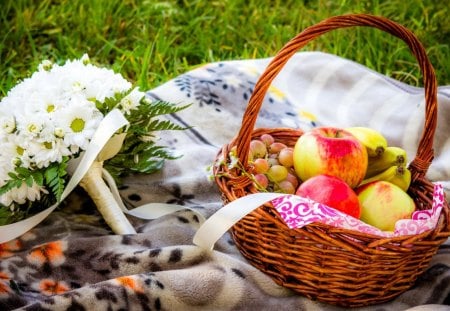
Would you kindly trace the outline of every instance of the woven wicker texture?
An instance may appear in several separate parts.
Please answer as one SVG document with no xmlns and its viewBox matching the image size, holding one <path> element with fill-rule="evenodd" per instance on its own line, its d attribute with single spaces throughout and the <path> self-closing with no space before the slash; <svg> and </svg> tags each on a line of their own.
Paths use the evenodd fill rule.
<svg viewBox="0 0 450 311">
<path fill-rule="evenodd" d="M 310 298 L 341 306 L 361 306 L 379 303 L 390 300 L 410 288 L 416 279 L 426 268 L 439 246 L 450 236 L 449 205 L 445 202 L 437 228 L 419 235 L 390 238 L 382 238 L 354 231 L 336 228 L 320 223 L 313 223 L 299 229 L 288 229 L 273 207 L 269 204 L 260 207 L 242 219 L 230 230 L 238 248 L 250 263 L 273 278 L 275 282 Z M 433 141 L 437 118 L 436 80 L 433 68 L 422 45 L 413 33 L 404 27 L 386 18 L 362 14 L 350 14 L 332 17 L 305 29 L 290 41 L 279 51 L 258 80 L 243 117 L 241 128 L 235 139 L 223 147 L 217 156 L 217 164 L 214 169 L 215 179 L 225 202 L 230 202 L 247 194 L 257 192 L 248 176 L 236 168 L 229 169 L 226 164 L 219 164 L 228 162 L 230 150 L 236 145 L 238 158 L 246 169 L 250 169 L 247 165 L 250 141 L 259 137 L 264 133 L 270 133 L 276 140 L 292 147 L 303 131 L 286 128 L 266 128 L 254 129 L 256 119 L 266 93 L 272 81 L 282 69 L 291 56 L 313 39 L 334 29 L 358 26 L 367 26 L 377 28 L 403 40 L 408 46 L 415 57 L 422 71 L 426 103 L 424 127 L 416 155 L 409 167 L 412 173 L 412 182 L 408 192 L 414 199 L 419 210 L 431 208 L 433 185 L 425 176 L 433 157 Z"/>
</svg>

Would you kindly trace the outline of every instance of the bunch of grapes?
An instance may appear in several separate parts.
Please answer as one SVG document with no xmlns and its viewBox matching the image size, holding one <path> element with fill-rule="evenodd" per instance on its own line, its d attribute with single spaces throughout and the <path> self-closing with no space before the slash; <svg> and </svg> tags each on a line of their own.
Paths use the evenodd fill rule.
<svg viewBox="0 0 450 311">
<path fill-rule="evenodd" d="M 280 142 L 276 142 L 271 134 L 264 134 L 258 139 L 254 139 L 250 142 L 249 157 L 249 163 L 253 168 L 252 172 L 254 177 L 255 186 L 259 189 L 268 191 L 279 192 L 290 194 L 294 194 L 299 184 L 299 181 L 293 167 L 293 149 Z"/>
</svg>

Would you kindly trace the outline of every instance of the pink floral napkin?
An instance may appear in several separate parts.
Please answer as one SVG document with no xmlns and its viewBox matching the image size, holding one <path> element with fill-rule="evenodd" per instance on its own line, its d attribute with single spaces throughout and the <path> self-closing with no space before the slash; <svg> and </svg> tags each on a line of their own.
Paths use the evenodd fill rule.
<svg viewBox="0 0 450 311">
<path fill-rule="evenodd" d="M 435 184 L 433 196 L 433 201 L 432 208 L 428 210 L 418 211 L 414 212 L 411 219 L 404 219 L 397 221 L 394 232 L 382 231 L 355 218 L 325 205 L 299 196 L 293 195 L 282 196 L 273 200 L 272 203 L 290 229 L 300 228 L 310 223 L 319 222 L 341 228 L 354 230 L 383 237 L 387 237 L 409 235 L 419 234 L 429 230 L 434 229 L 438 221 L 444 202 L 444 193 L 442 185 Z"/>
</svg>

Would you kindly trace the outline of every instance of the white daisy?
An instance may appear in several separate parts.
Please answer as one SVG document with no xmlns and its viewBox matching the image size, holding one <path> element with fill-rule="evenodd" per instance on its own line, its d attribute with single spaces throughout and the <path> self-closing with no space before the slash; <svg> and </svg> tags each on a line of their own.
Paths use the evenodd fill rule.
<svg viewBox="0 0 450 311">
<path fill-rule="evenodd" d="M 12 116 L 2 116 L 4 117 L 0 117 L 0 131 L 4 134 L 9 134 L 13 133 L 16 129 L 16 122 L 14 117 Z"/>
<path fill-rule="evenodd" d="M 29 168 L 31 167 L 33 163 L 32 159 L 33 155 L 32 153 L 33 145 L 37 143 L 32 141 L 26 140 L 20 135 L 9 135 L 2 146 L 2 156 L 8 157 L 11 165 L 15 165 L 20 164 L 22 167 Z"/>
<path fill-rule="evenodd" d="M 31 140 L 39 136 L 41 132 L 44 128 L 44 126 L 47 120 L 43 114 L 35 113 L 29 113 L 17 116 L 17 129 L 20 133 L 21 136 L 28 140 Z"/>
<path fill-rule="evenodd" d="M 120 101 L 119 105 L 121 109 L 126 115 L 130 113 L 131 110 L 135 110 L 140 105 L 140 101 L 145 97 L 145 93 L 142 92 L 137 89 L 139 88 L 134 88 L 129 94 Z"/>
<path fill-rule="evenodd" d="M 100 102 L 104 102 L 105 99 L 114 97 L 116 94 L 121 93 L 127 91 L 132 87 L 131 83 L 126 80 L 119 74 L 112 72 L 114 71 L 103 68 L 98 68 L 91 65 L 86 65 L 87 68 L 91 69 L 92 73 L 89 77 L 84 77 L 87 79 L 82 82 L 85 86 L 84 90 L 86 98 L 90 99 L 94 99 Z"/>
<path fill-rule="evenodd" d="M 38 69 L 40 71 L 47 71 L 51 70 L 51 69 L 53 65 L 53 63 L 49 60 L 45 60 L 40 63 L 42 64 L 39 64 Z"/>
<path fill-rule="evenodd" d="M 33 160 L 37 168 L 44 168 L 55 162 L 61 163 L 64 156 L 70 156 L 71 152 L 66 144 L 63 139 L 58 138 L 55 136 L 51 137 L 49 134 L 48 139 L 39 144 L 40 149 L 34 150 L 34 155 Z"/>
<path fill-rule="evenodd" d="M 87 148 L 90 140 L 103 117 L 102 115 L 91 102 L 85 99 L 78 98 L 78 100 L 71 105 L 63 109 L 58 110 L 55 114 L 55 119 L 56 127 L 61 128 L 64 132 L 64 143 L 75 153 L 79 151 L 79 149 L 84 150 Z"/>
</svg>

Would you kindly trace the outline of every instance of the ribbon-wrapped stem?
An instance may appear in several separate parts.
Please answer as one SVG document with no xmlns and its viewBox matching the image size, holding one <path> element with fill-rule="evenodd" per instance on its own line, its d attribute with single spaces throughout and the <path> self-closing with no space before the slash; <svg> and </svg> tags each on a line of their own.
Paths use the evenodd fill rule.
<svg viewBox="0 0 450 311">
<path fill-rule="evenodd" d="M 89 195 L 95 204 L 98 210 L 102 215 L 104 219 L 115 234 L 135 234 L 136 232 L 123 212 L 113 196 L 109 188 L 104 181 L 102 177 L 103 169 L 103 161 L 94 161 L 89 169 L 82 179 L 79 184 Z"/>
</svg>

